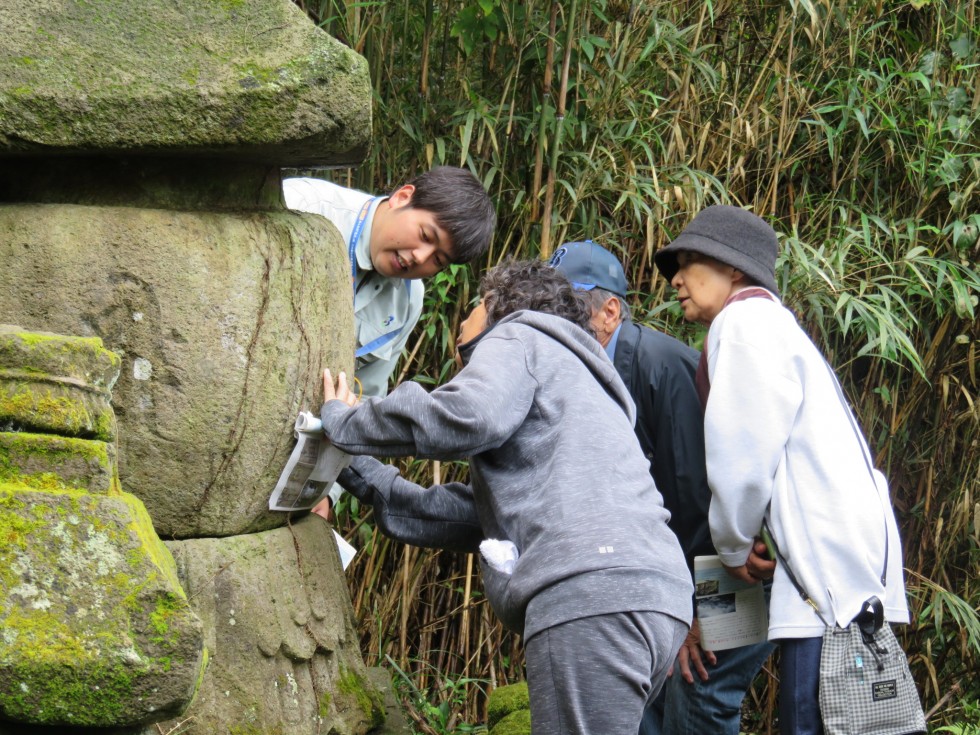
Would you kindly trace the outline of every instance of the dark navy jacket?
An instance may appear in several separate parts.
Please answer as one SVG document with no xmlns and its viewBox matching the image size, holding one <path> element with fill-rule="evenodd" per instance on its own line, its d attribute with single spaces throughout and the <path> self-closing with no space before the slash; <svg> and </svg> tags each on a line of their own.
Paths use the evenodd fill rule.
<svg viewBox="0 0 980 735">
<path fill-rule="evenodd" d="M 651 474 L 671 516 L 669 526 L 679 539 L 689 566 L 693 568 L 693 556 L 714 554 L 708 523 L 710 495 L 706 474 L 702 410 L 695 389 L 694 378 L 700 354 L 676 339 L 625 319 L 621 326 L 614 357 L 614 365 L 636 405 L 635 432 L 643 451 L 651 465 Z"/>
</svg>

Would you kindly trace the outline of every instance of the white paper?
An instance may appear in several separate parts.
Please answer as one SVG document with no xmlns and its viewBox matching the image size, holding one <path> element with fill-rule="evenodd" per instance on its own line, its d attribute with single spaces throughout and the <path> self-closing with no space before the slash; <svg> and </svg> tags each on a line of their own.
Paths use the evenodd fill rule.
<svg viewBox="0 0 980 735">
<path fill-rule="evenodd" d="M 294 511 L 312 508 L 329 490 L 342 470 L 349 464 L 351 457 L 331 444 L 323 433 L 321 421 L 307 411 L 299 414 L 294 427 L 296 442 L 269 500 L 269 509 L 275 511 Z"/>
<path fill-rule="evenodd" d="M 694 557 L 695 594 L 697 602 L 697 615 L 700 627 L 702 648 L 713 651 L 724 650 L 766 641 L 768 628 L 768 616 L 763 584 L 750 585 L 732 577 L 726 572 L 717 555 Z"/>
<path fill-rule="evenodd" d="M 335 530 L 333 532 L 336 540 L 341 561 L 345 571 L 357 553 L 357 549 L 348 542 Z"/>
<path fill-rule="evenodd" d="M 493 569 L 508 576 L 513 574 L 519 556 L 519 552 L 515 544 L 507 540 L 485 539 L 478 545 L 482 556 Z"/>
</svg>

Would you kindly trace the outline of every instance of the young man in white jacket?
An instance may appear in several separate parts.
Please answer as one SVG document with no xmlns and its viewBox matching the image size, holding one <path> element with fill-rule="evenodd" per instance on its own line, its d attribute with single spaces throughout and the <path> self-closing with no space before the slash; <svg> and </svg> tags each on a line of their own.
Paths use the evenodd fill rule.
<svg viewBox="0 0 980 735">
<path fill-rule="evenodd" d="M 674 241 L 656 254 L 657 265 L 675 289 L 686 319 L 710 326 L 696 379 L 704 410 L 707 473 L 712 495 L 708 517 L 712 540 L 731 576 L 755 583 L 763 575 L 756 561 L 761 527 L 768 525 L 779 554 L 771 595 L 769 639 L 781 645 L 780 732 L 784 735 L 819 735 L 822 731 L 818 694 L 818 676 L 823 633 L 827 625 L 847 626 L 861 611 L 863 602 L 873 595 L 884 601 L 886 619 L 896 623 L 908 623 L 900 541 L 884 478 L 872 468 L 867 445 L 829 365 L 778 297 L 774 268 L 778 247 L 775 231 L 756 215 L 736 207 L 713 206 L 701 211 Z"/>
</svg>

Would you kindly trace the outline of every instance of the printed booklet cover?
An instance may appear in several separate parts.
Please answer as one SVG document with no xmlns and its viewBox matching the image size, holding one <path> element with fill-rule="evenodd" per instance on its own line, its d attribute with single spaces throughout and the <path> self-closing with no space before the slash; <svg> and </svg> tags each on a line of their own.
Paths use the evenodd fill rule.
<svg viewBox="0 0 980 735">
<path fill-rule="evenodd" d="M 694 564 L 697 615 L 700 627 L 702 648 L 713 651 L 725 650 L 765 641 L 767 637 L 768 623 L 767 605 L 762 583 L 751 585 L 729 576 L 717 555 L 695 557 Z"/>
</svg>

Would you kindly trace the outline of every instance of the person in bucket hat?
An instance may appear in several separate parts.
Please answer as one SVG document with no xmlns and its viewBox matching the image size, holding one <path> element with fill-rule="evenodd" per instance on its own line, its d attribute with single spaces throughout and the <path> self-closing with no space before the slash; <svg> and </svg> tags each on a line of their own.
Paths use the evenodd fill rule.
<svg viewBox="0 0 980 735">
<path fill-rule="evenodd" d="M 731 576 L 753 584 L 763 575 L 752 558 L 763 547 L 758 538 L 763 525 L 770 531 L 777 558 L 769 608 L 769 638 L 781 648 L 779 726 L 782 735 L 816 735 L 823 732 L 819 702 L 819 675 L 823 635 L 828 626 L 847 627 L 872 594 L 884 601 L 884 617 L 894 623 L 908 623 L 900 540 L 884 477 L 873 468 L 869 450 L 830 366 L 779 299 L 775 273 L 778 242 L 774 229 L 753 213 L 731 206 L 711 206 L 699 213 L 674 241 L 655 255 L 656 264 L 677 292 L 685 319 L 709 325 L 696 379 L 703 409 L 707 475 L 711 493 L 709 523 L 713 543 Z"/>
<path fill-rule="evenodd" d="M 709 490 L 705 471 L 703 425 L 694 381 L 699 353 L 671 336 L 632 322 L 627 301 L 627 280 L 619 258 L 598 243 L 589 240 L 562 244 L 549 263 L 564 274 L 578 290 L 587 292 L 592 312 L 592 328 L 636 404 L 635 434 L 646 457 L 650 460 L 650 472 L 671 516 L 669 526 L 680 542 L 690 571 L 696 555 L 715 555 L 708 528 Z M 740 731 L 740 706 L 748 687 L 774 647 L 767 642 L 718 652 L 702 651 L 696 617 L 670 677 L 656 700 L 645 710 L 639 735 L 679 735 L 692 732 L 737 735 Z"/>
</svg>

